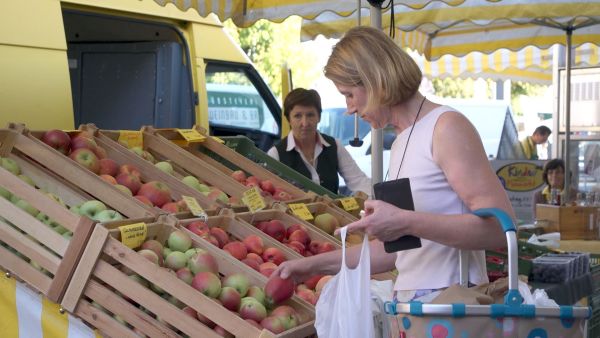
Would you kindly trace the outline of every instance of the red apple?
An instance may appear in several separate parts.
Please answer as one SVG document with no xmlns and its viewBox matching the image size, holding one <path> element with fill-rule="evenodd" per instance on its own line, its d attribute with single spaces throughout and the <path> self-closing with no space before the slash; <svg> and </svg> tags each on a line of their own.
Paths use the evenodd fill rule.
<svg viewBox="0 0 600 338">
<path fill-rule="evenodd" d="M 295 288 L 294 282 L 291 278 L 283 279 L 278 276 L 272 276 L 268 281 L 264 288 L 265 296 L 265 302 L 268 308 L 272 308 L 276 305 L 278 305 L 289 299 L 293 296 Z"/>
<path fill-rule="evenodd" d="M 154 206 L 150 200 L 146 197 L 145 196 L 135 195 L 136 196 L 132 196 L 137 199 L 143 203 L 151 207 L 153 207 Z"/>
<path fill-rule="evenodd" d="M 263 251 L 262 257 L 265 262 L 272 262 L 277 265 L 281 264 L 282 262 L 286 260 L 286 258 L 284 254 L 278 248 L 270 247 Z"/>
<path fill-rule="evenodd" d="M 237 241 L 231 241 L 223 246 L 223 250 L 227 251 L 229 253 L 234 257 L 239 260 L 246 258 L 247 254 L 247 249 L 245 245 L 241 242 Z"/>
<path fill-rule="evenodd" d="M 119 170 L 119 166 L 118 163 L 111 159 L 107 158 L 103 158 L 99 160 L 100 165 L 100 169 L 99 174 L 104 174 L 112 176 L 116 176 L 117 175 Z"/>
<path fill-rule="evenodd" d="M 270 180 L 267 179 L 260 182 L 260 188 L 265 191 L 271 193 L 269 194 L 274 194 L 276 190 L 274 185 L 271 180 Z"/>
<path fill-rule="evenodd" d="M 243 242 L 249 252 L 259 255 L 263 254 L 264 246 L 262 238 L 256 235 L 249 235 L 243 239 Z"/>
<path fill-rule="evenodd" d="M 288 201 L 292 199 L 293 199 L 292 195 L 285 191 L 280 188 L 276 187 L 274 193 L 273 192 L 273 197 L 275 200 L 284 201 Z"/>
<path fill-rule="evenodd" d="M 185 226 L 188 230 L 195 234 L 199 236 L 201 236 L 209 232 L 210 230 L 209 225 L 202 221 L 193 221 Z"/>
<path fill-rule="evenodd" d="M 115 178 L 112 176 L 104 174 L 103 174 L 99 176 L 101 177 L 100 178 L 108 183 L 112 184 L 110 185 L 114 185 L 118 184 Z"/>
<path fill-rule="evenodd" d="M 141 178 L 141 173 L 138 168 L 133 165 L 129 164 L 124 164 L 119 167 L 118 174 L 125 173 L 133 174 L 139 178 Z"/>
<path fill-rule="evenodd" d="M 140 195 L 145 196 L 156 206 L 160 207 L 172 200 L 171 199 L 171 192 L 168 186 L 164 183 L 157 181 L 152 181 L 146 183 L 142 185 L 137 194 Z"/>
<path fill-rule="evenodd" d="M 130 190 L 133 195 L 143 195 L 138 193 L 139 190 L 142 185 L 140 179 L 139 181 L 139 177 L 129 173 L 121 173 L 115 177 L 117 178 L 116 179 L 117 183 L 126 187 Z"/>
<path fill-rule="evenodd" d="M 48 145 L 53 148 L 65 155 L 69 154 L 71 140 L 68 134 L 61 130 L 55 129 L 51 129 L 53 130 L 46 131 L 42 136 L 41 140 Z"/>
<path fill-rule="evenodd" d="M 98 175 L 100 168 L 99 160 L 92 150 L 85 148 L 77 149 L 70 154 L 69 157 L 83 166 Z"/>
<path fill-rule="evenodd" d="M 89 149 L 93 151 L 96 149 L 97 145 L 94 139 L 85 135 L 81 134 L 78 135 L 71 139 L 70 146 L 72 152 L 77 149 L 84 148 Z"/>
<path fill-rule="evenodd" d="M 277 220 L 271 220 L 265 227 L 263 231 L 269 235 L 270 236 L 281 242 L 285 239 L 286 231 L 284 224 L 281 221 Z"/>
<path fill-rule="evenodd" d="M 237 170 L 233 172 L 232 172 L 230 176 L 240 183 L 245 184 L 246 180 L 246 175 L 244 171 L 242 170 Z"/>
<path fill-rule="evenodd" d="M 168 202 L 161 206 L 161 209 L 168 212 L 169 213 L 178 213 L 182 211 L 179 206 L 176 202 Z"/>
<path fill-rule="evenodd" d="M 209 231 L 211 236 L 213 236 L 217 239 L 219 248 L 223 248 L 228 242 L 229 244 L 229 236 L 226 231 L 221 228 L 217 227 L 212 227 Z"/>
</svg>

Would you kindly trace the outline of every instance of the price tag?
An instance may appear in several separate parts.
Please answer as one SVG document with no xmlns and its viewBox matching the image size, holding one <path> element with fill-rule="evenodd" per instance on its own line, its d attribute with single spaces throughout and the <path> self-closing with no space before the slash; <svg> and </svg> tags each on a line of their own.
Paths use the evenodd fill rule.
<svg viewBox="0 0 600 338">
<path fill-rule="evenodd" d="M 256 187 L 252 187 L 252 188 L 244 192 L 242 198 L 242 202 L 248 207 L 251 212 L 255 212 L 263 209 L 266 207 L 266 203 L 262 197 L 260 192 Z"/>
<path fill-rule="evenodd" d="M 347 197 L 345 198 L 341 198 L 340 201 L 343 207 L 346 211 L 351 211 L 356 210 L 360 208 L 355 198 L 351 197 Z"/>
<path fill-rule="evenodd" d="M 213 139 L 218 142 L 222 144 L 225 144 L 225 141 L 218 137 L 214 136 L 212 136 Z"/>
<path fill-rule="evenodd" d="M 198 130 L 192 129 L 177 129 L 177 130 L 182 137 L 188 142 L 203 142 L 206 138 L 197 131 Z"/>
<path fill-rule="evenodd" d="M 311 213 L 307 207 L 306 204 L 302 203 L 294 203 L 292 204 L 288 204 L 288 206 L 293 213 L 301 219 L 304 220 L 309 221 L 314 219 L 313 215 Z"/>
<path fill-rule="evenodd" d="M 199 205 L 197 201 L 194 197 L 182 195 L 182 199 L 186 204 L 190 211 L 193 215 L 203 219 L 204 222 L 206 222 L 208 216 L 201 206 Z"/>
<path fill-rule="evenodd" d="M 147 225 L 142 222 L 141 223 L 137 223 L 121 226 L 119 228 L 121 235 L 121 242 L 128 247 L 133 249 L 141 245 L 145 241 L 147 234 Z"/>
<path fill-rule="evenodd" d="M 128 148 L 139 147 L 143 147 L 143 139 L 142 132 L 138 131 L 120 130 L 119 133 L 118 142 L 124 145 Z"/>
</svg>

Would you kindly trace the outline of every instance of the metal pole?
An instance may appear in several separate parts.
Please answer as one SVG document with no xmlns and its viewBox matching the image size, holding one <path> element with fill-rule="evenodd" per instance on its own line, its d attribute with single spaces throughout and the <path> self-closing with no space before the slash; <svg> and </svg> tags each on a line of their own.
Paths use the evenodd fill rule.
<svg viewBox="0 0 600 338">
<path fill-rule="evenodd" d="M 566 75 L 565 84 L 565 105 L 566 103 L 565 112 L 565 156 L 565 172 L 564 195 L 565 197 L 563 203 L 570 200 L 570 195 L 569 197 L 571 175 L 570 174 L 570 125 L 571 81 L 571 61 L 572 33 L 572 28 L 566 28 L 566 49 L 565 53 L 566 57 L 565 64 L 565 77 Z M 576 162 L 576 171 L 579 165 Z"/>
<path fill-rule="evenodd" d="M 372 164 L 371 171 L 372 185 L 383 181 L 383 133 L 382 129 L 376 129 L 372 128 L 371 133 L 371 158 Z M 381 8 L 376 7 L 371 5 L 370 10 L 370 22 L 371 26 L 382 30 L 382 17 Z"/>
</svg>

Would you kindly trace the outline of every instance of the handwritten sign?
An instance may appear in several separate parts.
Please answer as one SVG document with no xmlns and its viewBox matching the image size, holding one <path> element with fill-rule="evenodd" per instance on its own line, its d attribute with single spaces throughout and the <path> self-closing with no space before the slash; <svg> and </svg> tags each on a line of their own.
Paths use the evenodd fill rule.
<svg viewBox="0 0 600 338">
<path fill-rule="evenodd" d="M 360 208 L 355 198 L 351 197 L 347 197 L 345 198 L 341 198 L 340 201 L 345 211 L 351 211 L 356 210 Z"/>
<path fill-rule="evenodd" d="M 192 129 L 177 129 L 177 130 L 182 137 L 188 142 L 203 142 L 206 138 L 197 131 L 198 130 Z"/>
<path fill-rule="evenodd" d="M 314 219 L 314 218 L 312 214 L 307 207 L 305 203 L 291 203 L 293 204 L 288 204 L 289 209 L 297 216 L 301 219 L 304 220 L 309 221 Z"/>
<path fill-rule="evenodd" d="M 255 212 L 263 209 L 266 207 L 266 203 L 262 197 L 260 192 L 256 187 L 252 187 L 252 188 L 244 192 L 242 198 L 242 202 L 248 207 L 251 212 Z"/>
<path fill-rule="evenodd" d="M 125 245 L 130 248 L 135 248 L 141 245 L 145 241 L 147 234 L 147 225 L 142 222 L 137 223 L 121 226 L 119 228 L 121 235 L 121 242 Z"/>
<path fill-rule="evenodd" d="M 124 145 L 128 148 L 139 147 L 143 147 L 143 139 L 142 132 L 138 131 L 120 130 L 119 133 L 118 141 L 119 143 Z"/>
<path fill-rule="evenodd" d="M 185 203 L 192 214 L 197 217 L 202 218 L 202 220 L 206 222 L 208 216 L 204 210 L 198 203 L 196 199 L 194 197 L 182 195 L 182 198 Z"/>
</svg>

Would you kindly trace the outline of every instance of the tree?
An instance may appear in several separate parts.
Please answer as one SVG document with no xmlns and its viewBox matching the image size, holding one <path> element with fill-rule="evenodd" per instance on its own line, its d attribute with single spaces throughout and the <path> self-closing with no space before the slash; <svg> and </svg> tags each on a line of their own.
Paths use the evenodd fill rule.
<svg viewBox="0 0 600 338">
<path fill-rule="evenodd" d="M 302 48 L 300 41 L 300 31 L 301 17 L 292 16 L 280 24 L 262 20 L 248 28 L 238 28 L 229 20 L 224 23 L 227 30 L 248 56 L 276 95 L 281 98 L 281 66 L 286 63 L 292 71 L 294 87 L 308 87 L 322 74 L 322 70 L 314 67 L 316 56 L 309 51 Z"/>
</svg>

